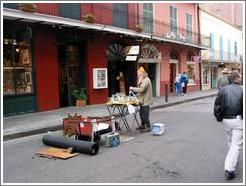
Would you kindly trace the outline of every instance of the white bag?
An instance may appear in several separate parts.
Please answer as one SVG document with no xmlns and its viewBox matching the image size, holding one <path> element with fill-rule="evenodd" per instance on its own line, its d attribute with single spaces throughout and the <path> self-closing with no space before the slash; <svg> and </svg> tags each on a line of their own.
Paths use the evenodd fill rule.
<svg viewBox="0 0 246 186">
<path fill-rule="evenodd" d="M 151 130 L 152 134 L 157 135 L 163 135 L 165 131 L 165 124 L 160 123 L 156 123 L 152 125 L 152 129 Z"/>
<path fill-rule="evenodd" d="M 129 114 L 134 114 L 136 112 L 134 106 L 129 104 L 127 107 L 128 107 L 128 110 Z"/>
</svg>

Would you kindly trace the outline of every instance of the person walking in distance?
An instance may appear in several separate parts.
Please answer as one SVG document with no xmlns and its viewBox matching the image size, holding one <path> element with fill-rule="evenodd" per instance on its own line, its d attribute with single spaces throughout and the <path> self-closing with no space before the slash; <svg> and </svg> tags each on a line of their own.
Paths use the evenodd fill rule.
<svg viewBox="0 0 246 186">
<path fill-rule="evenodd" d="M 130 90 L 137 93 L 138 97 L 140 101 L 140 111 L 141 126 L 138 128 L 137 129 L 142 131 L 145 132 L 149 132 L 151 128 L 150 124 L 149 115 L 149 106 L 153 103 L 152 86 L 150 79 L 148 78 L 146 73 L 143 67 L 140 67 L 138 71 L 138 87 L 130 87 Z"/>
<path fill-rule="evenodd" d="M 188 81 L 188 77 L 186 73 L 187 72 L 183 72 L 183 74 L 181 76 L 181 82 L 183 95 L 186 95 L 187 93 L 187 87 Z"/>
<path fill-rule="evenodd" d="M 175 78 L 175 88 L 176 94 L 177 96 L 181 96 L 181 87 L 182 89 L 181 84 L 181 74 L 177 74 L 179 75 Z"/>
<path fill-rule="evenodd" d="M 225 74 L 219 78 L 217 82 L 217 87 L 219 90 L 219 92 L 222 88 L 223 87 L 227 85 L 229 85 L 228 75 Z"/>
<path fill-rule="evenodd" d="M 241 75 L 236 71 L 234 71 L 228 75 L 228 79 L 230 84 L 226 86 L 221 88 L 216 98 L 214 106 L 214 114 L 218 122 L 222 122 L 227 134 L 229 150 L 226 157 L 224 165 L 225 173 L 227 179 L 231 179 L 235 178 L 235 170 L 237 166 L 239 158 L 240 151 L 242 147 L 243 137 L 243 119 L 242 121 L 243 115 L 243 90 L 240 85 L 241 81 Z"/>
</svg>

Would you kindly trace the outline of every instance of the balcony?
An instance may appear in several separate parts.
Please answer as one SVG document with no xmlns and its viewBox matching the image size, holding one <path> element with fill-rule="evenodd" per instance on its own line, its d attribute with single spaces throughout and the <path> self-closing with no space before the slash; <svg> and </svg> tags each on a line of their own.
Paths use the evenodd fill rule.
<svg viewBox="0 0 246 186">
<path fill-rule="evenodd" d="M 147 19 L 142 16 L 138 15 L 136 8 L 137 4 L 132 3 L 125 6 L 115 8 L 112 4 L 91 4 L 85 3 L 77 4 L 74 7 L 73 4 L 57 3 L 36 3 L 37 9 L 36 7 L 35 13 L 51 15 L 53 16 L 69 18 L 75 20 L 85 21 L 83 17 L 88 14 L 92 14 L 95 18 L 94 23 L 104 25 L 108 25 L 125 29 L 133 31 L 136 31 L 136 27 L 137 25 L 143 28 L 143 30 L 138 32 L 147 34 L 153 39 L 161 40 L 165 42 L 171 42 L 183 44 L 190 45 L 198 46 L 208 48 L 210 47 L 210 37 L 200 35 L 199 33 L 191 32 L 183 28 L 177 27 L 172 27 L 168 24 L 162 21 L 154 19 Z M 18 6 L 11 4 L 12 5 L 4 3 L 4 7 L 18 9 Z"/>
<path fill-rule="evenodd" d="M 222 52 L 218 50 L 214 50 L 212 53 L 210 50 L 205 50 L 207 51 L 202 51 L 201 55 L 203 60 L 215 62 L 219 62 L 232 63 L 241 63 L 242 61 L 242 55 L 237 55 L 239 54 L 235 55 L 234 53 L 224 52 Z"/>
</svg>

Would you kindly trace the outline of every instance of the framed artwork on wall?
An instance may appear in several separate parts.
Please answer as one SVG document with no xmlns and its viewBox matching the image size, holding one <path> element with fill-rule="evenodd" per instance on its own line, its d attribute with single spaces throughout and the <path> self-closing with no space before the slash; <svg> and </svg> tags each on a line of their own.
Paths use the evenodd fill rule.
<svg viewBox="0 0 246 186">
<path fill-rule="evenodd" d="M 108 88 L 108 83 L 107 72 L 107 68 L 94 68 L 93 71 L 93 88 L 96 89 L 101 89 Z"/>
</svg>

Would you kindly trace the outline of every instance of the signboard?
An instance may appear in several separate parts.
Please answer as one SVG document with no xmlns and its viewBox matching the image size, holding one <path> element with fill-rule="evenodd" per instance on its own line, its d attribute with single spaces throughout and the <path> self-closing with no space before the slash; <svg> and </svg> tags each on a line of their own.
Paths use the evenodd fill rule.
<svg viewBox="0 0 246 186">
<path fill-rule="evenodd" d="M 125 50 L 126 50 L 126 61 L 136 61 L 139 54 L 140 48 L 140 46 L 127 46 Z"/>
<path fill-rule="evenodd" d="M 136 61 L 137 60 L 137 56 L 126 56 L 126 61 Z"/>
<path fill-rule="evenodd" d="M 128 46 L 126 47 L 127 51 L 126 55 L 138 55 L 139 54 L 140 46 Z"/>
</svg>

